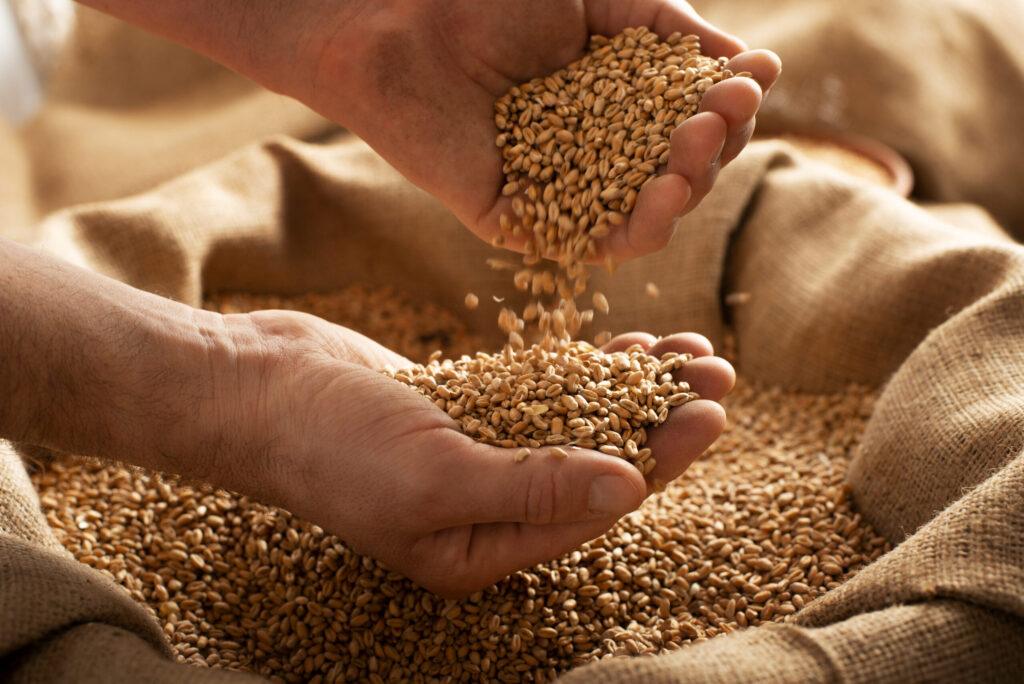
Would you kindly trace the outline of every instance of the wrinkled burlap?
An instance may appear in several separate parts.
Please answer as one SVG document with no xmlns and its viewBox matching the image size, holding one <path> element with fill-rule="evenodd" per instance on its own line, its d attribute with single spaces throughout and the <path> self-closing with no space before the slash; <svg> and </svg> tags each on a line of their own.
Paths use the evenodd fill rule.
<svg viewBox="0 0 1024 684">
<path fill-rule="evenodd" d="M 915 164 L 924 198 L 946 202 L 974 201 L 985 209 L 948 205 L 919 207 L 802 158 L 778 142 L 754 145 L 726 171 L 701 208 L 683 220 L 668 249 L 596 278 L 613 303 L 612 329 L 697 330 L 720 342 L 728 325 L 736 332 L 741 373 L 756 381 L 815 391 L 838 391 L 850 381 L 886 385 L 848 478 L 861 511 L 897 547 L 840 588 L 807 606 L 792 623 L 744 630 L 661 657 L 600 662 L 564 676 L 567 681 L 851 681 L 1020 680 L 1024 663 L 1024 249 L 1009 237 L 1024 232 L 1024 205 L 1017 180 L 1024 138 L 1014 131 L 1024 104 L 1024 55 L 1016 42 L 1023 19 L 1016 3 L 779 1 L 769 11 L 748 0 L 699 3 L 714 20 L 782 53 L 787 71 L 761 120 L 771 125 L 825 123 L 879 137 L 905 152 Z M 298 142 L 330 131 L 320 118 L 177 49 L 85 12 L 70 60 L 59 69 L 54 101 L 26 131 L 0 130 L 0 234 L 43 245 L 63 257 L 144 288 L 196 304 L 205 290 L 297 291 L 364 283 L 395 284 L 455 308 L 465 292 L 508 293 L 507 276 L 481 267 L 491 249 L 475 240 L 429 197 L 409 185 L 362 144 L 342 135 L 323 145 Z M 219 681 L 246 676 L 174 665 L 159 627 L 118 588 L 69 558 L 46 525 L 19 457 L 4 444 L 0 462 L 0 672 L 17 681 Z M 472 323 L 495 342 L 493 305 L 474 312 Z M 749 303 L 726 310 L 722 294 L 749 292 Z M 253 144 L 205 166 L 235 147 L 270 133 L 290 134 Z M 648 279 L 664 293 L 656 301 L 639 296 Z M 1005 233 L 984 211 L 1000 216 Z"/>
</svg>

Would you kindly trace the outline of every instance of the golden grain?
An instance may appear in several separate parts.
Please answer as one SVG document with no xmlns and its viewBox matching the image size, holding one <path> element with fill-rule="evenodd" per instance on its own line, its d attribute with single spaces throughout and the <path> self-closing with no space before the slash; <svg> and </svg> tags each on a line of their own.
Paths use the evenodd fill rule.
<svg viewBox="0 0 1024 684">
<path fill-rule="evenodd" d="M 160 621 L 179 660 L 196 665 L 251 671 L 283 681 L 551 681 L 560 673 L 600 658 L 662 653 L 739 629 L 785 620 L 850 577 L 890 548 L 854 511 L 843 478 L 871 410 L 872 396 L 858 389 L 831 396 L 801 395 L 741 384 L 725 402 L 731 416 L 728 431 L 690 471 L 602 536 L 551 562 L 531 567 L 461 601 L 441 600 L 370 559 L 352 552 L 342 541 L 284 512 L 232 493 L 189 485 L 121 466 L 62 457 L 33 474 L 44 513 L 66 548 L 77 558 L 110 577 Z M 189 553 L 205 559 L 201 569 L 189 560 Z"/>
<path fill-rule="evenodd" d="M 458 421 L 461 431 L 479 441 L 503 447 L 531 448 L 574 445 L 625 458 L 646 474 L 655 468 L 656 460 L 645 446 L 649 430 L 666 421 L 670 409 L 697 397 L 685 382 L 678 381 L 673 377 L 692 357 L 669 352 L 659 358 L 646 354 L 638 344 L 616 353 L 606 353 L 584 342 L 573 342 L 550 352 L 537 343 L 525 349 L 514 329 L 523 322 L 508 308 L 500 319 L 503 329 L 509 329 L 516 342 L 497 354 L 479 353 L 454 360 L 436 360 L 409 368 L 387 371 L 390 376 L 410 386 Z M 625 444 L 633 444 L 631 451 L 619 448 Z"/>
<path fill-rule="evenodd" d="M 578 310 L 573 300 L 587 290 L 588 272 L 585 263 L 597 258 L 597 242 L 610 234 L 612 228 L 624 225 L 641 189 L 668 159 L 672 129 L 697 112 L 704 92 L 715 83 L 734 76 L 724 60 L 701 55 L 698 37 L 673 34 L 663 40 L 644 27 L 628 28 L 615 37 L 593 36 L 584 56 L 555 73 L 515 86 L 495 102 L 496 145 L 500 148 L 505 180 L 504 194 L 513 196 L 511 214 L 500 217 L 500 234 L 525 246 L 524 264 L 531 266 L 548 257 L 559 267 L 550 288 L 541 288 L 533 281 L 532 295 L 552 295 L 542 314 L 523 318 L 539 332 L 539 343 L 547 349 L 567 344 L 593 316 L 593 311 Z M 520 272 L 515 279 L 516 288 L 526 291 L 528 277 Z M 595 309 L 607 314 L 607 300 L 602 297 Z M 555 327 L 553 313 L 561 311 L 564 324 Z"/>
<path fill-rule="evenodd" d="M 741 306 L 750 302 L 751 296 L 750 292 L 734 292 L 726 295 L 724 301 L 727 306 Z"/>
</svg>

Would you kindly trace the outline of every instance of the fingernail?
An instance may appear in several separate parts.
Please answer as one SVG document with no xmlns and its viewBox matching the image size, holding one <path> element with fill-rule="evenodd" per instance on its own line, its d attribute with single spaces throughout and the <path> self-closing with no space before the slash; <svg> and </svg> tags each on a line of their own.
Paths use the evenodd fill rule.
<svg viewBox="0 0 1024 684">
<path fill-rule="evenodd" d="M 617 476 L 606 475 L 595 478 L 591 485 L 589 495 L 589 511 L 596 515 L 620 515 L 630 511 L 636 506 L 637 495 L 634 488 L 628 480 Z"/>
</svg>

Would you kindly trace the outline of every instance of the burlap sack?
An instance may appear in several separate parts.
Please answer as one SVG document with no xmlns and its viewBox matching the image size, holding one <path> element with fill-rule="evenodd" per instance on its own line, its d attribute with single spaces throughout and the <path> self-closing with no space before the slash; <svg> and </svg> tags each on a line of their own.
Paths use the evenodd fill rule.
<svg viewBox="0 0 1024 684">
<path fill-rule="evenodd" d="M 916 195 L 946 202 L 967 201 L 982 205 L 1019 239 L 1024 233 L 1024 194 L 1008 179 L 1020 177 L 1020 161 L 1024 156 L 1024 136 L 1019 134 L 1024 88 L 1020 65 L 1024 62 L 1024 8 L 1018 0 L 963 1 L 959 0 L 859 0 L 850 3 L 839 0 L 693 0 L 692 4 L 710 20 L 740 36 L 750 45 L 772 49 L 782 57 L 785 75 L 774 88 L 757 120 L 761 131 L 815 130 L 858 133 L 883 141 L 906 155 L 916 173 Z"/>
<path fill-rule="evenodd" d="M 117 198 L 151 188 L 159 182 L 218 158 L 244 144 L 269 134 L 286 133 L 308 139 L 331 129 L 328 122 L 293 100 L 271 93 L 185 49 L 84 8 L 79 8 L 76 29 L 51 79 L 49 103 L 22 133 L 23 144 L 32 163 L 33 201 L 40 214 L 74 204 Z"/>
<path fill-rule="evenodd" d="M 657 658 L 601 662 L 566 675 L 567 681 L 919 681 L 970 678 L 1014 681 L 1024 672 L 1024 477 L 1024 249 L 975 210 L 921 208 L 800 158 L 784 144 L 755 145 L 725 171 L 713 195 L 681 225 L 668 250 L 628 265 L 599 288 L 613 293 L 614 329 L 699 330 L 719 341 L 728 324 L 736 331 L 741 372 L 753 380 L 831 392 L 851 381 L 886 385 L 849 478 L 860 509 L 897 549 L 802 611 L 791 624 L 747 630 Z M 177 52 L 163 45 L 160 62 L 173 77 L 157 88 L 140 72 L 134 85 L 108 101 L 91 89 L 106 67 L 79 59 L 76 80 L 38 121 L 2 152 L 15 162 L 4 166 L 6 208 L 0 234 L 40 243 L 66 258 L 145 288 L 195 304 L 208 290 L 301 291 L 361 282 L 394 283 L 454 307 L 467 289 L 498 293 L 510 289 L 505 277 L 481 267 L 489 251 L 428 197 L 411 187 L 360 142 L 344 137 L 324 146 L 279 137 L 254 145 L 151 190 L 153 184 L 273 129 L 299 136 L 323 133 L 312 114 L 266 124 L 262 112 L 285 105 L 204 64 L 176 73 Z M 0 460 L 0 672 L 21 681 L 209 681 L 243 676 L 172 665 L 158 627 L 123 592 L 68 558 L 47 528 L 19 459 L 8 449 Z M 842 109 L 846 123 L 900 131 L 932 198 L 976 200 L 1011 223 L 1021 197 L 1007 175 L 1015 140 L 987 140 L 991 129 L 1008 130 L 1002 106 L 987 106 L 995 91 L 1021 108 L 1020 81 L 994 85 L 978 77 L 957 90 L 958 108 L 930 107 L 949 82 L 925 78 L 895 93 L 903 104 L 880 113 L 858 103 L 874 94 L 860 58 L 833 64 L 838 79 L 853 93 Z M 839 5 L 789 2 L 763 21 L 777 32 L 761 42 L 755 30 L 741 29 L 754 42 L 788 46 L 787 75 L 812 72 L 822 53 L 795 38 L 816 38 L 823 25 L 833 29 L 828 55 L 884 54 L 896 64 L 909 29 L 896 23 L 910 4 L 886 3 L 889 21 L 871 22 L 882 4 Z M 961 39 L 958 68 L 975 75 L 1024 69 L 1024 58 L 999 39 L 1019 18 L 1009 3 L 972 11 L 946 1 L 950 14 L 911 14 Z M 961 161 L 948 138 L 976 132 L 981 153 Z M 101 200 L 144 189 L 141 195 L 63 210 L 28 228 L 29 217 L 75 202 Z M 918 65 L 949 56 L 936 50 L 902 58 L 903 74 L 923 74 Z M 752 19 L 724 3 L 707 8 L 732 29 Z M 750 302 L 725 314 L 723 293 L 749 292 Z M 473 324 L 492 336 L 493 312 L 482 307 Z M 658 301 L 636 297 L 648 279 L 662 286 Z M 96 21 L 97 32 L 119 46 L 113 23 Z M 203 89 L 218 94 L 212 106 L 201 106 Z M 131 115 L 119 106 L 138 97 Z"/>
</svg>

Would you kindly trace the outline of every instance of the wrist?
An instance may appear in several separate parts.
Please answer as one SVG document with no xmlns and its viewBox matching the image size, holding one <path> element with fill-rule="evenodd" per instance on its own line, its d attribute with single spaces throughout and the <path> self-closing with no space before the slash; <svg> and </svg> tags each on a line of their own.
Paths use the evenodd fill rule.
<svg viewBox="0 0 1024 684">
<path fill-rule="evenodd" d="M 149 425 L 152 434 L 169 436 L 160 451 L 168 460 L 159 468 L 220 487 L 259 496 L 265 500 L 276 501 L 275 492 L 267 491 L 273 480 L 267 473 L 279 459 L 275 451 L 272 422 L 275 409 L 268 396 L 272 388 L 272 360 L 281 356 L 282 340 L 264 333 L 249 314 L 221 314 L 192 308 L 179 328 L 164 338 L 165 358 L 172 363 L 167 375 L 179 378 L 193 390 L 176 395 L 184 400 L 172 414 L 184 417 L 177 430 L 161 430 L 159 425 Z"/>
<path fill-rule="evenodd" d="M 107 397 L 95 397 L 99 441 L 82 452 L 117 460 L 225 488 L 248 491 L 249 478 L 259 471 L 256 459 L 266 450 L 262 422 L 258 420 L 260 367 L 264 359 L 261 336 L 250 326 L 248 315 L 222 315 L 147 295 L 147 301 L 123 310 L 122 335 L 112 339 L 118 361 L 110 366 L 122 370 L 107 383 Z"/>
<path fill-rule="evenodd" d="M 148 306 L 132 306 L 121 311 L 125 319 L 120 327 L 124 334 L 110 341 L 124 350 L 115 353 L 121 357 L 114 367 L 122 369 L 109 383 L 109 396 L 96 401 L 104 438 L 91 452 L 98 456 L 133 463 L 155 470 L 219 484 L 219 475 L 233 469 L 231 461 L 236 450 L 231 436 L 235 426 L 238 368 L 242 355 L 225 316 L 153 297 Z"/>
<path fill-rule="evenodd" d="M 318 345 L 312 342 L 304 316 L 287 312 L 260 312 L 248 314 L 221 314 L 194 310 L 183 355 L 189 366 L 199 370 L 196 379 L 199 400 L 194 411 L 195 420 L 182 435 L 175 466 L 178 472 L 223 488 L 245 493 L 268 503 L 288 505 L 296 490 L 296 459 L 299 455 L 296 437 L 304 431 L 295 424 L 294 416 L 303 414 L 294 405 L 303 398 L 300 389 L 303 364 L 319 353 Z"/>
<path fill-rule="evenodd" d="M 321 114 L 362 136 L 367 128 L 378 126 L 382 111 L 390 112 L 395 103 L 389 101 L 389 90 L 397 98 L 407 97 L 408 93 L 396 90 L 409 66 L 407 62 L 417 57 L 409 52 L 414 48 L 416 28 L 427 9 L 424 2 L 350 0 L 328 16 L 315 16 L 314 25 L 306 33 L 307 39 L 298 57 L 300 68 L 290 70 L 290 77 L 299 72 L 308 76 L 300 84 L 290 83 L 293 89 L 280 91 L 295 97 Z"/>
<path fill-rule="evenodd" d="M 230 487 L 245 485 L 246 461 L 265 444 L 260 416 L 260 377 L 268 339 L 251 325 L 248 316 L 226 316 L 193 308 L 80 269 L 35 250 L 0 239 L 0 391 L 0 437 L 65 452 L 111 459 Z"/>
<path fill-rule="evenodd" d="M 376 33 L 375 25 L 393 3 L 380 3 L 369 0 L 303 0 L 302 2 L 242 3 L 238 11 L 238 22 L 248 30 L 232 32 L 207 54 L 271 90 L 297 99 L 326 117 L 345 124 L 344 112 L 338 110 L 339 95 L 346 104 L 355 103 L 359 90 L 351 86 L 363 69 L 369 37 Z M 331 93 L 330 102 L 323 100 L 322 93 Z"/>
</svg>

